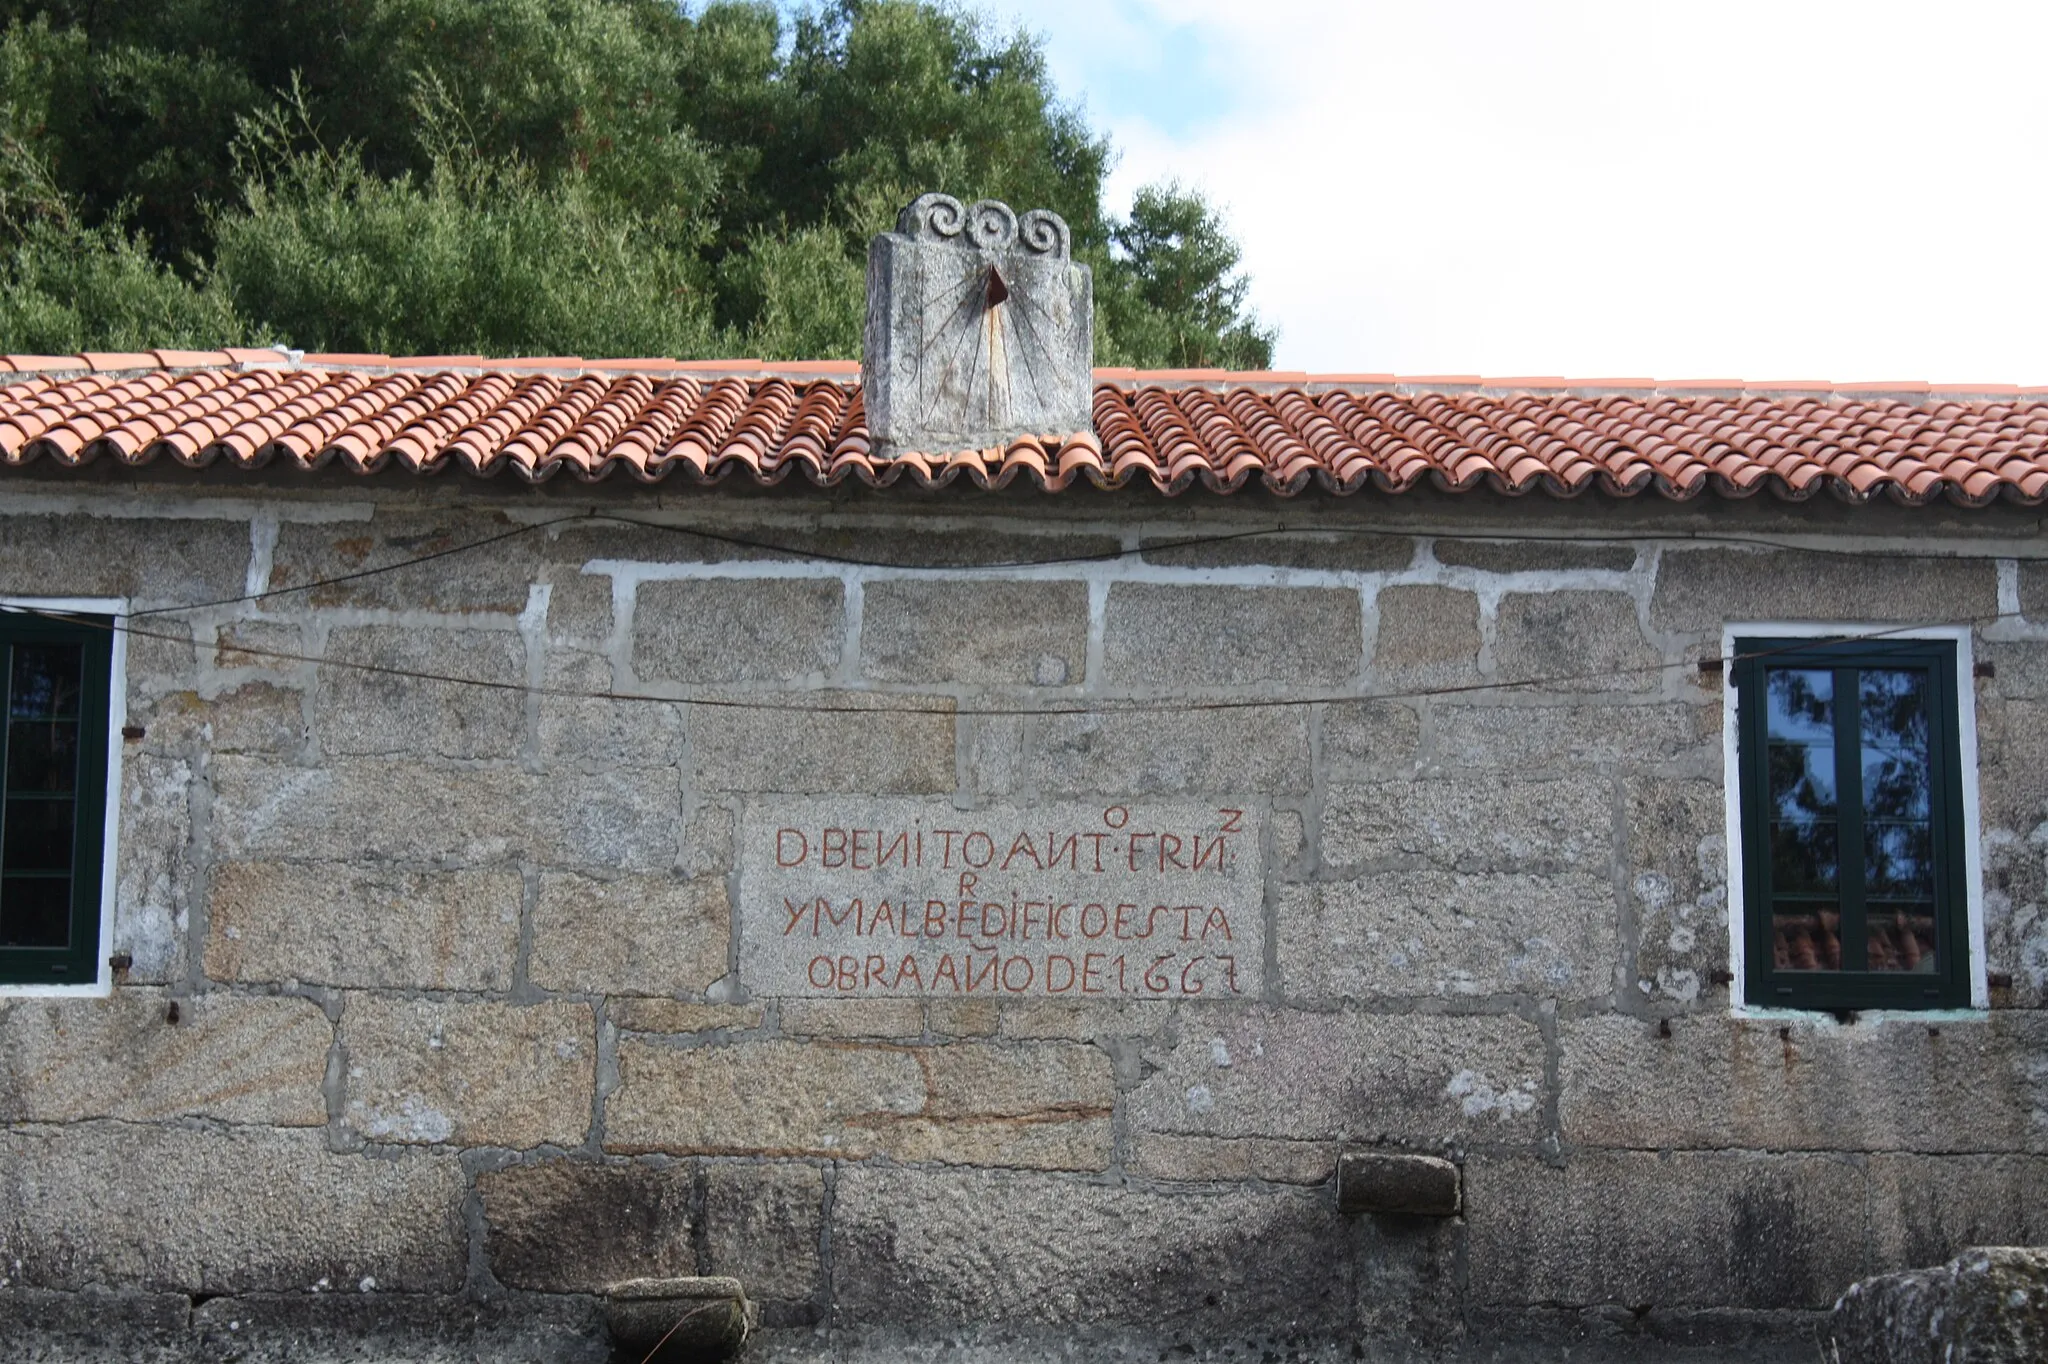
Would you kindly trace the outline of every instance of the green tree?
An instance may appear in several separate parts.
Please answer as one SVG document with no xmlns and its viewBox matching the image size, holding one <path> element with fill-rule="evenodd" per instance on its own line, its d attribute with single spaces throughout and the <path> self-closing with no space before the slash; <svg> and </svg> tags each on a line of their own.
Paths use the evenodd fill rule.
<svg viewBox="0 0 2048 1364">
<path fill-rule="evenodd" d="M 0 265 L 0 348 L 17 349 L 278 338 L 313 350 L 851 357 L 859 353 L 865 242 L 924 189 L 1054 208 L 1072 225 L 1077 254 L 1097 270 L 1098 346 L 1105 363 L 1265 365 L 1272 341 L 1246 309 L 1235 244 L 1205 202 L 1171 185 L 1144 192 L 1126 223 L 1101 209 L 1111 148 L 1053 88 L 1035 42 L 930 0 L 841 0 L 786 20 L 771 4 L 718 0 L 694 12 L 663 0 L 306 0 L 271 6 L 232 0 L 0 0 L 0 225 L 11 252 Z"/>
</svg>

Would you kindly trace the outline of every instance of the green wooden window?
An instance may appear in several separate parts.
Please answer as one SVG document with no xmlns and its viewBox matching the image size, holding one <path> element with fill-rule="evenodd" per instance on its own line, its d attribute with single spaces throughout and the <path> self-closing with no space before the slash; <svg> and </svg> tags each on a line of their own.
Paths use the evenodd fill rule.
<svg viewBox="0 0 2048 1364">
<path fill-rule="evenodd" d="M 1964 1007 L 1970 999 L 1956 649 L 1953 640 L 1796 640 L 1752 638 L 1735 640 L 1746 999 L 1749 1005 L 1827 1009 Z"/>
<path fill-rule="evenodd" d="M 4 730 L 0 730 L 0 984 L 83 985 L 97 981 L 105 810 L 111 633 L 110 629 L 0 612 L 0 682 L 5 688 Z"/>
</svg>

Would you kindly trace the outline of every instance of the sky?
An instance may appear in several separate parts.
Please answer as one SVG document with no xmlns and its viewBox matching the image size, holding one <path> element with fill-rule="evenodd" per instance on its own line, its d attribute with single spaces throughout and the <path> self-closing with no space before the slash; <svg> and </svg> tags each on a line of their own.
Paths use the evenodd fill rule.
<svg viewBox="0 0 2048 1364">
<path fill-rule="evenodd" d="M 1120 151 L 1109 200 L 1120 211 L 1141 183 L 1177 177 L 1219 203 L 1243 247 L 1254 307 L 1280 332 L 1276 366 L 1318 372 L 2048 384 L 2048 90 L 2038 55 L 2048 48 L 2048 4 L 1637 0 L 1421 0 L 1314 3 L 1310 0 L 985 0 L 982 9 L 1042 37 L 1056 81 Z"/>
</svg>

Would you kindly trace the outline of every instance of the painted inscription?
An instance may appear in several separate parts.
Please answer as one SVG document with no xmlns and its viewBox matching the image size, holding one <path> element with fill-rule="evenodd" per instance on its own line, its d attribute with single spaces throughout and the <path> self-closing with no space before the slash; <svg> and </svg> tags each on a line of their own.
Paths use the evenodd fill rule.
<svg viewBox="0 0 2048 1364">
<path fill-rule="evenodd" d="M 1209 804 L 1070 804 L 964 812 L 942 804 L 903 800 L 813 799 L 755 803 L 743 818 L 740 860 L 740 976 L 752 993 L 772 997 L 960 997 L 1241 999 L 1259 993 L 1263 953 L 1261 822 L 1256 810 Z"/>
</svg>

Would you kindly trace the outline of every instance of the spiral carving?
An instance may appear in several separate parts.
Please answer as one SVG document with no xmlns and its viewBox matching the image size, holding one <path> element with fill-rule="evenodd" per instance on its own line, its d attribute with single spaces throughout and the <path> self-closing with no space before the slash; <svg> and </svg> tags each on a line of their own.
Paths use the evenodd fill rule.
<svg viewBox="0 0 2048 1364">
<path fill-rule="evenodd" d="M 968 211 L 958 199 L 942 193 L 933 192 L 921 195 L 902 210 L 897 221 L 897 233 L 912 237 L 929 236 L 943 239 L 958 236 L 965 225 Z"/>
<path fill-rule="evenodd" d="M 974 245 L 986 251 L 997 251 L 1007 249 L 1015 243 L 1019 223 L 1014 212 L 1005 204 L 992 200 L 976 201 L 968 211 L 967 235 Z"/>
<path fill-rule="evenodd" d="M 1060 216 L 1046 209 L 1034 209 L 1023 214 L 1019 220 L 1019 237 L 1025 249 L 1034 253 L 1065 258 L 1071 255 L 1071 239 L 1069 227 Z"/>
</svg>

